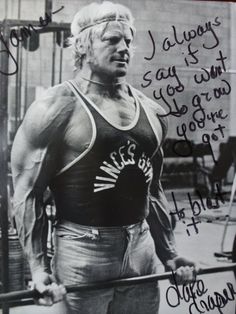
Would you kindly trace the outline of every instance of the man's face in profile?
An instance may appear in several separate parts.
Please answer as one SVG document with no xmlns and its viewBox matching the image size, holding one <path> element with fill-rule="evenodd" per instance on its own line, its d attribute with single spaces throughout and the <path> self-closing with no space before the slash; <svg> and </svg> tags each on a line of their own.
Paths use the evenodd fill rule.
<svg viewBox="0 0 236 314">
<path fill-rule="evenodd" d="M 100 76 L 104 76 L 107 78 L 115 79 L 114 78 L 124 77 L 127 73 L 131 53 L 133 36 L 131 30 L 129 26 L 123 23 L 115 21 L 111 21 L 113 22 L 109 22 L 104 31 L 100 34 L 94 37 L 91 54 L 89 59 L 90 66 L 94 74 Z"/>
</svg>

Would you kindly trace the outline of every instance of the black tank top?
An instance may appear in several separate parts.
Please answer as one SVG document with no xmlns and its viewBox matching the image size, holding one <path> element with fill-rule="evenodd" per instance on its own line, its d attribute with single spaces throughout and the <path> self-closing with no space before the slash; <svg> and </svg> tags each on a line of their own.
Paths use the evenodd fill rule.
<svg viewBox="0 0 236 314">
<path fill-rule="evenodd" d="M 93 137 L 87 150 L 80 156 L 70 164 L 63 169 L 54 179 L 50 187 L 53 193 L 56 205 L 58 219 L 68 220 L 82 225 L 99 226 L 122 226 L 136 223 L 147 217 L 149 211 L 148 206 L 149 187 L 153 176 L 153 171 L 152 158 L 158 147 L 158 141 L 145 111 L 137 97 L 135 97 L 136 103 L 136 117 L 129 127 L 114 126 L 100 113 L 98 108 L 79 91 L 74 82 L 70 81 L 69 84 L 72 90 L 80 99 L 90 118 L 93 129 Z"/>
</svg>

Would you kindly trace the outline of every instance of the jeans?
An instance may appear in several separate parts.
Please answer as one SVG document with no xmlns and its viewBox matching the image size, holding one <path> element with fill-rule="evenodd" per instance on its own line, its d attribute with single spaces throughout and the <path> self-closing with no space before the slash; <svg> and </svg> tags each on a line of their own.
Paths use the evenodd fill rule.
<svg viewBox="0 0 236 314">
<path fill-rule="evenodd" d="M 52 265 L 54 274 L 57 280 L 65 285 L 86 283 L 116 279 L 157 273 L 158 260 L 155 251 L 154 243 L 149 231 L 149 227 L 146 221 L 134 225 L 122 227 L 106 227 L 106 228 L 83 226 L 73 223 L 65 221 L 56 226 L 55 239 L 55 253 Z M 106 289 L 86 291 L 67 294 L 65 302 L 68 314 L 73 314 L 77 313 L 84 314 L 154 314 L 158 313 L 159 303 L 159 288 L 157 282 L 153 282 L 129 286 L 118 287 Z"/>
</svg>

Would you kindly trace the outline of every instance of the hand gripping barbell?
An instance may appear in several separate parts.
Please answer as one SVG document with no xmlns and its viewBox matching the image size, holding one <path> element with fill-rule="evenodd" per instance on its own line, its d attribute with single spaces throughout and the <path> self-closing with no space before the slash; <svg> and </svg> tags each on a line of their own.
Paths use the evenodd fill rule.
<svg viewBox="0 0 236 314">
<path fill-rule="evenodd" d="M 154 274 L 136 277 L 119 279 L 107 281 L 89 283 L 85 284 L 71 285 L 66 285 L 65 288 L 68 293 L 74 292 L 78 292 L 90 290 L 95 290 L 115 287 L 120 286 L 126 286 L 140 284 L 148 282 L 152 282 L 169 279 L 173 277 L 173 272 L 166 272 L 162 274 Z M 0 294 L 0 302 L 6 302 L 19 300 L 26 299 L 30 299 L 42 297 L 42 296 L 38 291 L 34 290 L 24 290 L 22 291 L 17 291 L 5 293 Z M 236 263 L 231 263 L 230 265 L 218 266 L 200 269 L 197 274 L 202 275 L 236 270 Z"/>
</svg>

